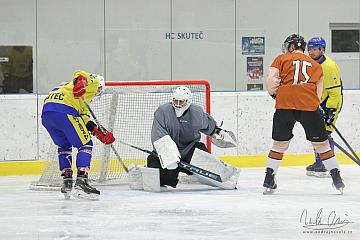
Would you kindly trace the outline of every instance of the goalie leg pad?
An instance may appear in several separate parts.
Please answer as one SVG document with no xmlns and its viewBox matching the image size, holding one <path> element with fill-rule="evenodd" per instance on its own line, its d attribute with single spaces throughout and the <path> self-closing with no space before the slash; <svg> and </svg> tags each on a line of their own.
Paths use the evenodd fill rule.
<svg viewBox="0 0 360 240">
<path fill-rule="evenodd" d="M 204 179 L 204 177 L 199 177 L 199 181 L 207 185 L 219 187 L 225 189 L 235 189 L 240 173 L 240 169 L 234 167 L 225 163 L 219 159 L 212 155 L 199 149 L 195 149 L 191 162 L 193 165 L 204 169 L 214 173 L 220 175 L 221 179 L 222 179 L 222 183 L 209 179 Z"/>
<path fill-rule="evenodd" d="M 150 192 L 160 192 L 160 184 L 159 169 L 153 168 L 139 167 L 132 165 L 134 166 L 130 166 L 129 171 L 129 181 L 130 179 L 129 185 L 130 189 L 135 190 L 142 190 Z"/>
<path fill-rule="evenodd" d="M 226 180 L 228 181 L 219 182 L 215 180 L 213 180 L 209 178 L 203 177 L 205 176 L 195 174 L 195 175 L 198 179 L 200 183 L 214 187 L 218 187 L 223 189 L 226 190 L 232 190 L 236 189 L 236 188 L 240 173 L 240 169 L 236 169 L 234 173 Z"/>
</svg>

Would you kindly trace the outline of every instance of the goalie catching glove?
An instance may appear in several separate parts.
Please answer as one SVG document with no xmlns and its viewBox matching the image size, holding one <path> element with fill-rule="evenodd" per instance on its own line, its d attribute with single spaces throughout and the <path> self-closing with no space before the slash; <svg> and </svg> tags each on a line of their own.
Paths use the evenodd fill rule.
<svg viewBox="0 0 360 240">
<path fill-rule="evenodd" d="M 157 140 L 153 143 L 155 149 L 158 155 L 162 168 L 172 170 L 177 168 L 180 161 L 181 156 L 175 142 L 173 141 L 169 135 L 165 135 L 165 136 Z"/>
<path fill-rule="evenodd" d="M 101 130 L 94 122 L 90 121 L 86 124 L 87 129 L 91 132 L 91 134 L 101 141 L 102 143 L 107 144 L 112 144 L 115 140 L 115 139 L 112 133 L 108 131 L 103 127 L 100 127 L 103 129 Z"/>
<path fill-rule="evenodd" d="M 211 142 L 218 147 L 223 148 L 232 148 L 237 146 L 237 142 L 235 136 L 235 135 L 232 131 L 228 131 L 224 129 L 222 129 L 216 126 L 214 132 L 211 136 Z"/>
</svg>

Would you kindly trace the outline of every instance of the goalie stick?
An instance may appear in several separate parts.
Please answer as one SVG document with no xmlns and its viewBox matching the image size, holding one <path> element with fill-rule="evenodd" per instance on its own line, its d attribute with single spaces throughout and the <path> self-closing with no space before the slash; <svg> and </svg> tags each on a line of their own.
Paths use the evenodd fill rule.
<svg viewBox="0 0 360 240">
<path fill-rule="evenodd" d="M 180 161 L 178 164 L 179 167 L 185 170 L 189 170 L 188 171 L 216 181 L 221 182 L 222 182 L 221 176 L 217 174 L 206 170 L 196 166 L 190 164 L 186 162 Z M 156 157 L 158 157 L 158 156 L 155 152 L 138 147 L 119 140 L 120 143 L 125 145 L 143 152 L 147 153 Z"/>
<path fill-rule="evenodd" d="M 103 127 L 99 122 L 91 108 L 84 98 L 83 96 L 82 99 L 84 103 L 89 111 L 95 122 L 99 128 L 99 129 L 104 135 L 105 131 Z M 127 173 L 129 172 L 128 168 L 125 165 L 123 161 L 117 151 L 113 145 L 114 144 L 110 144 L 110 146 L 117 158 L 117 159 L 123 168 L 126 172 Z"/>
</svg>

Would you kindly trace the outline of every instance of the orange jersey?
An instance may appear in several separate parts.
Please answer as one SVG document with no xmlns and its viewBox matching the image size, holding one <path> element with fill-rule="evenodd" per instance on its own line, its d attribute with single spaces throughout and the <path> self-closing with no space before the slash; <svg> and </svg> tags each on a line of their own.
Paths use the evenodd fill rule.
<svg viewBox="0 0 360 240">
<path fill-rule="evenodd" d="M 317 92 L 317 85 L 323 74 L 323 72 L 320 64 L 319 64 L 310 57 L 301 52 L 297 51 L 292 53 L 288 52 L 277 57 L 276 57 L 271 66 L 279 70 L 279 77 L 281 80 L 276 95 L 276 102 L 275 109 L 289 109 L 307 111 L 314 111 L 319 107 L 320 101 Z"/>
</svg>

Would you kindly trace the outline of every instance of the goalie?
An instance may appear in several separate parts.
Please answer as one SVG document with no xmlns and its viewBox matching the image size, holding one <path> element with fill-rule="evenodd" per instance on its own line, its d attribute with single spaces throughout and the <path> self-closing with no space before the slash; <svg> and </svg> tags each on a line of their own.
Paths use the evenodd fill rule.
<svg viewBox="0 0 360 240">
<path fill-rule="evenodd" d="M 76 71 L 73 76 L 73 80 L 65 84 L 53 89 L 45 99 L 41 117 L 42 117 L 42 123 L 50 135 L 53 141 L 58 147 L 58 157 L 61 174 L 63 177 L 63 184 L 61 191 L 65 196 L 65 198 L 69 198 L 72 192 L 73 182 L 72 177 L 73 173 L 72 168 L 72 146 L 78 149 L 76 160 L 77 176 L 73 193 L 74 197 L 95 199 L 101 194 L 97 189 L 89 185 L 88 180 L 88 173 L 90 169 L 90 163 L 92 154 L 93 143 L 89 131 L 103 143 L 108 144 L 114 143 L 115 139 L 112 133 L 105 130 L 105 133 L 101 132 L 96 124 L 90 120 L 88 110 L 83 101 L 91 102 L 94 97 L 101 95 L 104 89 L 104 79 L 101 75 L 92 74 L 82 71 Z"/>
<path fill-rule="evenodd" d="M 151 133 L 151 139 L 154 149 L 154 154 L 149 155 L 147 159 L 147 167 L 160 169 L 160 186 L 170 186 L 175 188 L 178 183 L 178 178 L 179 172 L 183 172 L 187 174 L 191 173 L 178 167 L 180 160 L 201 167 L 200 158 L 205 159 L 206 163 L 203 168 L 206 170 L 217 172 L 222 176 L 223 182 L 231 181 L 230 185 L 214 185 L 206 179 L 199 178 L 202 183 L 227 189 L 235 189 L 239 174 L 239 170 L 222 162 L 222 161 L 208 154 L 208 150 L 204 143 L 200 142 L 201 137 L 201 133 L 211 136 L 213 143 L 221 147 L 234 147 L 237 145 L 233 133 L 222 129 L 216 126 L 216 121 L 199 106 L 191 103 L 191 99 L 192 93 L 187 87 L 181 86 L 176 88 L 173 94 L 172 102 L 161 105 L 155 112 Z M 206 169 L 208 165 L 212 169 Z M 197 153 L 195 158 L 194 152 Z"/>
</svg>

